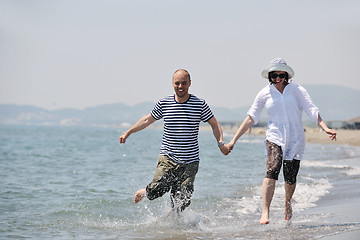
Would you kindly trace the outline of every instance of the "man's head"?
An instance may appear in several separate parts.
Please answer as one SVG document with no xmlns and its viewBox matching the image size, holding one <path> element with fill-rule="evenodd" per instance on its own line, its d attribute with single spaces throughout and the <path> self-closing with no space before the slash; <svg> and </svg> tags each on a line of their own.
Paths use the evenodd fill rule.
<svg viewBox="0 0 360 240">
<path fill-rule="evenodd" d="M 191 84 L 191 80 L 190 75 L 187 70 L 182 69 L 180 69 L 174 72 L 172 82 L 176 96 L 176 100 L 180 102 L 183 102 L 187 100 L 189 96 L 189 95 L 188 91 Z"/>
</svg>

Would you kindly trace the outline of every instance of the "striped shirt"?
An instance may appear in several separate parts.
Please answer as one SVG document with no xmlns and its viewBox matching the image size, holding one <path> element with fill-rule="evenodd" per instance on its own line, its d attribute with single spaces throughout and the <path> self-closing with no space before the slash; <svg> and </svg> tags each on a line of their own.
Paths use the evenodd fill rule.
<svg viewBox="0 0 360 240">
<path fill-rule="evenodd" d="M 189 99 L 183 103 L 176 102 L 175 95 L 168 96 L 158 101 L 150 114 L 157 120 L 164 118 L 164 131 L 160 151 L 160 155 L 166 155 L 174 161 L 178 163 L 190 163 L 200 160 L 199 155 L 198 135 L 199 129 L 199 125 L 201 121 L 206 122 L 212 118 L 213 114 L 210 108 L 204 100 L 198 98 L 190 93 Z"/>
</svg>

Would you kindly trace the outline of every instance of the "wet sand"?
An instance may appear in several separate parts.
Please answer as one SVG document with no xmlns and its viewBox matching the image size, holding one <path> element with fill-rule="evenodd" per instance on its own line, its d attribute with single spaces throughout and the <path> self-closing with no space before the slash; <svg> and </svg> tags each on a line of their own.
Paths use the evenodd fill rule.
<svg viewBox="0 0 360 240">
<path fill-rule="evenodd" d="M 308 209 L 307 212 L 314 214 L 326 214 L 328 217 L 313 227 L 317 229 L 328 229 L 330 233 L 320 238 L 326 240 L 346 239 L 347 240 L 356 240 L 360 239 L 360 190 L 358 187 L 356 182 L 352 179 L 336 183 L 330 193 L 318 201 L 316 207 Z M 355 178 L 359 178 L 359 176 L 354 176 Z"/>
</svg>

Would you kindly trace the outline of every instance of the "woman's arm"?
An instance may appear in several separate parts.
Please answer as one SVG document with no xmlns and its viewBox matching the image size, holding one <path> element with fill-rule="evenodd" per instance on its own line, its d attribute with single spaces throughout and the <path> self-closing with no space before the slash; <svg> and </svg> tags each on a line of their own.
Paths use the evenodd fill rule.
<svg viewBox="0 0 360 240">
<path fill-rule="evenodd" d="M 331 129 L 330 130 L 322 119 L 320 115 L 318 115 L 318 125 L 328 134 L 331 139 L 332 140 L 336 141 L 336 136 L 337 134 L 335 130 Z"/>
<path fill-rule="evenodd" d="M 227 144 L 226 144 L 230 151 L 231 150 L 232 150 L 235 144 L 240 137 L 254 124 L 254 120 L 248 115 L 244 120 L 237 131 L 232 140 Z"/>
</svg>

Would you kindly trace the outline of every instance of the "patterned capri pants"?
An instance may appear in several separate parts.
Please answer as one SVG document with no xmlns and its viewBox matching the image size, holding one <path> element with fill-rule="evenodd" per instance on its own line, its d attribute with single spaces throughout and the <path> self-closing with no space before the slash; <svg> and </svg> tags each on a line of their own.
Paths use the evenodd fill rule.
<svg viewBox="0 0 360 240">
<path fill-rule="evenodd" d="M 267 140 L 266 143 L 267 153 L 268 151 L 266 166 L 267 164 L 267 169 L 266 178 L 268 178 L 278 180 L 278 176 L 280 172 L 282 166 L 283 164 L 283 173 L 285 182 L 290 185 L 291 185 L 297 182 L 296 181 L 297 176 L 300 166 L 300 160 L 292 159 L 294 160 L 282 160 L 283 156 L 283 153 L 281 147 Z"/>
</svg>

